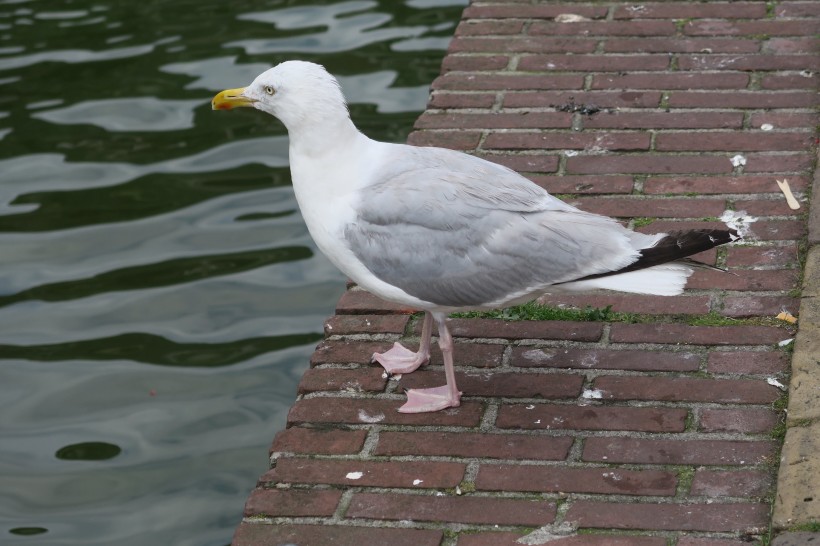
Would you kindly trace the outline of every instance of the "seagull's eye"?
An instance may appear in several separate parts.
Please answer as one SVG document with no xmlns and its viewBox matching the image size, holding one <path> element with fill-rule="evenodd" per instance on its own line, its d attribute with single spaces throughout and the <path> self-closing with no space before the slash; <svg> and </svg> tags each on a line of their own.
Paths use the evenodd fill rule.
<svg viewBox="0 0 820 546">
<path fill-rule="evenodd" d="M 271 86 L 265 86 L 264 89 L 265 93 L 269 95 L 273 95 L 275 92 L 274 88 Z"/>
</svg>

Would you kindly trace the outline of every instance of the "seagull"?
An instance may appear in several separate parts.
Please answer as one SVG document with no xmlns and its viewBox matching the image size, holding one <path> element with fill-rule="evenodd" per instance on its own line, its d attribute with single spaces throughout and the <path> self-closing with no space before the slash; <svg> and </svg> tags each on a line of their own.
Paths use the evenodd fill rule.
<svg viewBox="0 0 820 546">
<path fill-rule="evenodd" d="M 686 257 L 740 238 L 735 230 L 702 229 L 649 235 L 630 230 L 611 218 L 583 211 L 560 200 L 512 169 L 454 150 L 374 141 L 359 131 L 352 121 L 339 82 L 320 65 L 301 61 L 286 61 L 260 74 L 248 87 L 220 91 L 211 101 L 214 111 L 249 106 L 280 119 L 289 134 L 289 159 L 294 193 L 310 234 L 321 252 L 357 285 L 386 300 L 425 311 L 419 350 L 413 351 L 396 342 L 390 350 L 372 356 L 390 374 L 410 373 L 429 360 L 434 322 L 444 363 L 446 385 L 433 388 L 407 390 L 407 401 L 398 411 L 407 413 L 430 412 L 459 406 L 461 394 L 456 385 L 453 360 L 453 341 L 445 319 L 451 312 L 499 308 L 530 301 L 545 293 L 602 290 L 669 296 L 681 293 L 694 267 L 712 267 Z"/>
</svg>

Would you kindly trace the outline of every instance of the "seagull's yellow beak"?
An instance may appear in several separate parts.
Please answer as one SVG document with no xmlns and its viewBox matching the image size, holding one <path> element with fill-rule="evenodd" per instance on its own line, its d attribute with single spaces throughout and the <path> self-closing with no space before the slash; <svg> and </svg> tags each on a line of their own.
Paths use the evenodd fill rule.
<svg viewBox="0 0 820 546">
<path fill-rule="evenodd" d="M 243 95 L 245 88 L 238 88 L 221 91 L 212 100 L 212 110 L 229 110 L 238 107 L 246 107 L 251 106 L 257 101 Z"/>
</svg>

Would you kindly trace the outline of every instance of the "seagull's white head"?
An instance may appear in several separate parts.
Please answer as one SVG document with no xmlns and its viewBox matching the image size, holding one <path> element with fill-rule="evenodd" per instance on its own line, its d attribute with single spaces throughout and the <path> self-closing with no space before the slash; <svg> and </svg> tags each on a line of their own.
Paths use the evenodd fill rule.
<svg viewBox="0 0 820 546">
<path fill-rule="evenodd" d="M 320 65 L 302 61 L 286 61 L 262 73 L 247 87 L 222 91 L 212 99 L 212 109 L 232 109 L 238 107 L 252 107 L 266 112 L 280 119 L 291 132 L 312 124 L 322 124 L 329 121 L 349 119 L 346 103 L 337 80 Z"/>
</svg>

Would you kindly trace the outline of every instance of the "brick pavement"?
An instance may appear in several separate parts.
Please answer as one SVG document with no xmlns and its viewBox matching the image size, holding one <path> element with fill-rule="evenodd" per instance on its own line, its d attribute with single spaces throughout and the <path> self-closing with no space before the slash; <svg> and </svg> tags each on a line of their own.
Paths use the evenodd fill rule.
<svg viewBox="0 0 820 546">
<path fill-rule="evenodd" d="M 798 314 L 802 262 L 807 254 L 807 222 L 806 212 L 815 158 L 820 2 L 545 2 L 486 0 L 467 6 L 424 114 L 417 121 L 410 143 L 458 148 L 512 167 L 579 208 L 619 217 L 641 231 L 724 225 L 720 217 L 752 218 L 744 243 L 704 253 L 699 258 L 733 273 L 696 272 L 683 296 L 668 298 L 616 294 L 547 296 L 543 302 L 556 306 L 612 306 L 616 318 L 608 322 L 519 321 L 453 318 L 458 381 L 466 396 L 460 408 L 431 414 L 397 414 L 404 388 L 442 383 L 443 370 L 437 350 L 427 369 L 389 380 L 368 360 L 374 351 L 420 335 L 420 321 L 409 310 L 381 301 L 353 287 L 342 297 L 299 387 L 299 397 L 271 448 L 273 465 L 250 496 L 233 544 L 472 546 L 552 543 L 570 546 L 737 546 L 767 539 L 784 424 L 785 393 L 768 380 L 789 384 L 791 351 L 776 344 L 794 336 L 796 328 L 772 319 L 782 309 Z M 774 181 L 786 177 L 804 208 L 791 211 Z M 563 22 L 567 13 L 583 17 L 579 22 Z"/>
</svg>

